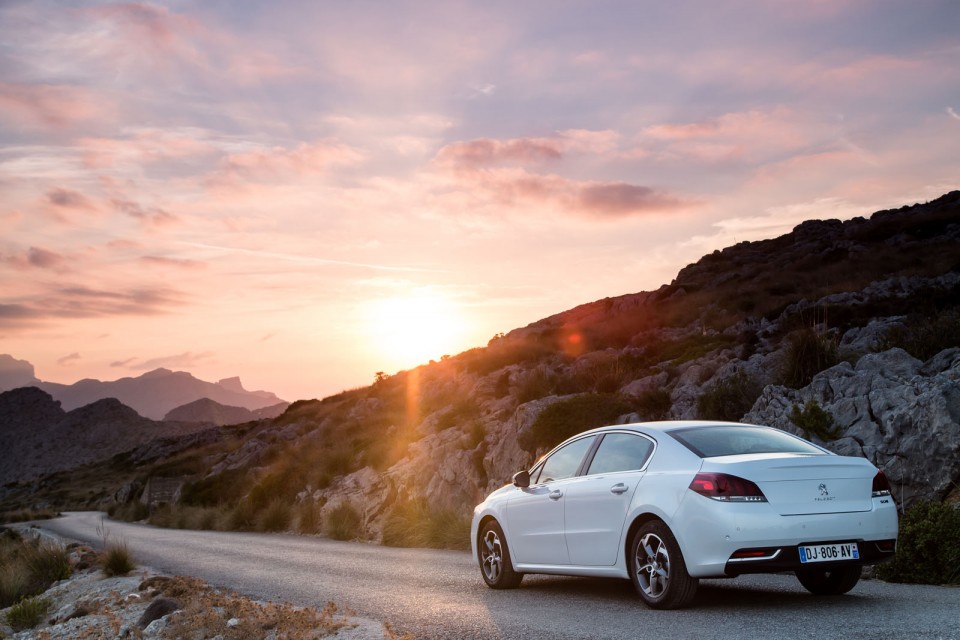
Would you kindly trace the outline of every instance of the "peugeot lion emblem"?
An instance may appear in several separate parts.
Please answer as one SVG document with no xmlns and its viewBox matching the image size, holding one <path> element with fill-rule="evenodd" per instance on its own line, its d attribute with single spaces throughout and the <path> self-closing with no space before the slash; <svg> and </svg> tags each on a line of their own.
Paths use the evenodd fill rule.
<svg viewBox="0 0 960 640">
<path fill-rule="evenodd" d="M 821 496 L 828 496 L 829 492 L 825 483 L 820 483 L 818 487 Z"/>
</svg>

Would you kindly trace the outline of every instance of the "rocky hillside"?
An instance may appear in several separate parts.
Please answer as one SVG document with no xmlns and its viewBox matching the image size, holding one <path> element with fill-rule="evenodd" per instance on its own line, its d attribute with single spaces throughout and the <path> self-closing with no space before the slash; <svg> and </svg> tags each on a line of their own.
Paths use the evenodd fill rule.
<svg viewBox="0 0 960 640">
<path fill-rule="evenodd" d="M 176 408 L 203 398 L 209 399 L 224 405 L 242 408 L 253 411 L 286 403 L 271 392 L 246 390 L 238 377 L 228 378 L 212 383 L 197 379 L 189 373 L 159 368 L 136 377 L 127 377 L 112 381 L 87 379 L 68 385 L 36 380 L 33 365 L 4 354 L 0 356 L 0 392 L 26 386 L 34 386 L 47 392 L 68 411 L 81 407 L 105 398 L 115 398 L 141 415 L 156 420 L 162 420 L 167 413 Z"/>
<path fill-rule="evenodd" d="M 0 393 L 0 469 L 0 486 L 15 481 L 28 483 L 44 475 L 106 460 L 119 453 L 128 451 L 159 438 L 180 437 L 210 428 L 209 424 L 201 425 L 186 423 L 158 422 L 144 418 L 115 399 L 103 399 L 66 413 L 49 394 L 35 387 L 27 387 Z"/>
<path fill-rule="evenodd" d="M 673 282 L 656 290 L 592 302 L 492 339 L 489 345 L 382 379 L 375 384 L 324 399 L 296 402 L 274 421 L 248 429 L 221 443 L 168 461 L 161 471 L 192 476 L 182 495 L 184 505 L 199 509 L 232 504 L 236 527 L 250 526 L 254 514 L 287 506 L 319 508 L 321 521 L 339 516 L 345 503 L 360 513 L 361 535 L 377 539 L 404 514 L 426 514 L 444 508 L 464 515 L 485 494 L 568 435 L 593 426 L 620 421 L 672 418 L 746 419 L 802 433 L 839 452 L 863 455 L 886 471 L 902 504 L 923 497 L 944 499 L 960 482 L 960 191 L 933 201 L 846 221 L 809 221 L 776 240 L 740 243 L 707 256 L 682 270 Z"/>
</svg>

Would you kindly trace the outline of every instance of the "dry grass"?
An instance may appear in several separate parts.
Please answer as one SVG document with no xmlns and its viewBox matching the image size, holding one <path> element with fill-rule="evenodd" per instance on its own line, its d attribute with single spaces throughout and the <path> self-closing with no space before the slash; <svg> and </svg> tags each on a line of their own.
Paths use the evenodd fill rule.
<svg viewBox="0 0 960 640">
<path fill-rule="evenodd" d="M 99 563 L 104 574 L 108 576 L 122 576 L 127 575 L 136 568 L 136 564 L 133 559 L 128 547 L 125 542 L 110 542 L 99 557 Z"/>
<path fill-rule="evenodd" d="M 176 599 L 184 605 L 182 611 L 170 617 L 171 622 L 163 634 L 168 637 L 186 639 L 219 637 L 225 640 L 237 640 L 275 638 L 286 638 L 292 640 L 303 640 L 327 637 L 348 625 L 347 619 L 338 614 L 337 606 L 329 602 L 321 611 L 284 604 L 254 602 L 229 592 L 215 590 L 206 583 L 196 578 L 177 577 L 161 583 L 160 588 L 163 594 Z"/>
</svg>

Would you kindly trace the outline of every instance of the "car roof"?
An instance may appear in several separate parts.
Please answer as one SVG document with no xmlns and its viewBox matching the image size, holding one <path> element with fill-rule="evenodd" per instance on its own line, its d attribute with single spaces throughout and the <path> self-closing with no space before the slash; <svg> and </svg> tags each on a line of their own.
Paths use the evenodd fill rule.
<svg viewBox="0 0 960 640">
<path fill-rule="evenodd" d="M 643 432 L 667 432 L 683 428 L 702 427 L 763 427 L 755 424 L 720 421 L 704 420 L 674 420 L 672 421 L 662 421 L 631 423 L 605 426 L 586 431 L 578 435 L 628 430 Z"/>
</svg>

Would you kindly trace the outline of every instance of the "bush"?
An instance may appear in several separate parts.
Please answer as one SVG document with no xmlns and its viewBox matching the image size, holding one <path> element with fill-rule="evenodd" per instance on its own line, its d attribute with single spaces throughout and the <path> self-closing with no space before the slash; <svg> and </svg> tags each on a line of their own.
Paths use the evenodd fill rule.
<svg viewBox="0 0 960 640">
<path fill-rule="evenodd" d="M 316 534 L 319 530 L 320 519 L 319 516 L 319 508 L 317 504 L 312 498 L 309 497 L 301 503 L 297 509 L 297 531 L 302 534 Z"/>
<path fill-rule="evenodd" d="M 894 582 L 926 584 L 960 584 L 960 510 L 951 504 L 932 502 L 918 502 L 901 518 L 897 552 L 892 561 L 877 568 L 877 577 Z"/>
<path fill-rule="evenodd" d="M 469 549 L 470 517 L 453 509 L 433 509 L 423 499 L 396 503 L 388 513 L 384 521 L 382 543 L 387 546 L 402 547 L 424 547 L 448 549 Z"/>
<path fill-rule="evenodd" d="M 541 365 L 533 369 L 524 373 L 519 379 L 515 394 L 516 401 L 521 404 L 545 397 L 553 393 L 556 387 L 557 381 L 555 374 L 546 367 Z"/>
<path fill-rule="evenodd" d="M 636 400 L 636 410 L 641 415 L 644 420 L 653 421 L 666 419 L 672 406 L 672 401 L 670 393 L 663 389 L 651 389 L 641 393 Z"/>
<path fill-rule="evenodd" d="M 891 330 L 880 343 L 879 350 L 883 351 L 896 347 L 901 348 L 920 360 L 927 360 L 945 349 L 960 346 L 960 310 L 950 309 L 930 316 L 912 315 L 908 317 L 903 327 L 897 327 Z"/>
<path fill-rule="evenodd" d="M 697 403 L 697 411 L 699 419 L 734 421 L 739 421 L 750 410 L 762 391 L 761 385 L 754 379 L 740 369 L 736 373 L 716 383 L 699 397 Z"/>
<path fill-rule="evenodd" d="M 792 334 L 788 341 L 787 351 L 780 371 L 781 383 L 786 386 L 793 388 L 800 388 L 809 384 L 816 374 L 839 363 L 838 345 L 834 336 L 827 334 L 820 334 L 811 328 L 804 328 Z"/>
<path fill-rule="evenodd" d="M 135 569 L 136 565 L 130 553 L 128 546 L 122 542 L 114 542 L 109 544 L 101 554 L 99 559 L 102 571 L 107 576 L 125 576 Z"/>
<path fill-rule="evenodd" d="M 56 581 L 69 578 L 71 571 L 68 554 L 62 546 L 37 539 L 26 540 L 17 532 L 6 529 L 0 541 L 0 608 L 8 607 L 23 598 L 40 594 Z"/>
<path fill-rule="evenodd" d="M 583 394 L 558 401 L 544 409 L 538 416 L 529 430 L 521 433 L 518 439 L 519 446 L 525 450 L 532 453 L 540 449 L 551 447 L 571 436 L 590 428 L 608 425 L 624 414 L 632 412 L 633 406 L 626 399 L 614 394 Z"/>
<path fill-rule="evenodd" d="M 833 416 L 815 401 L 807 401 L 802 411 L 797 404 L 793 404 L 790 419 L 794 424 L 809 433 L 816 436 L 823 441 L 829 441 L 836 440 L 840 435 L 840 428 L 835 425 Z"/>
<path fill-rule="evenodd" d="M 269 504 L 265 510 L 258 515 L 256 523 L 256 531 L 267 532 L 285 531 L 289 526 L 292 518 L 290 505 L 281 499 L 275 499 Z"/>
<path fill-rule="evenodd" d="M 51 609 L 51 602 L 45 598 L 37 597 L 25 598 L 10 608 L 6 615 L 7 622 L 15 632 L 21 631 L 35 627 Z"/>
<path fill-rule="evenodd" d="M 236 531 L 248 531 L 252 530 L 255 524 L 255 518 L 256 514 L 254 508 L 248 500 L 240 500 L 229 512 L 226 519 L 227 530 Z"/>
<path fill-rule="evenodd" d="M 345 501 L 330 511 L 325 520 L 323 529 L 326 536 L 336 540 L 352 540 L 360 537 L 361 523 L 361 516 L 357 509 L 351 504 Z"/>
</svg>

